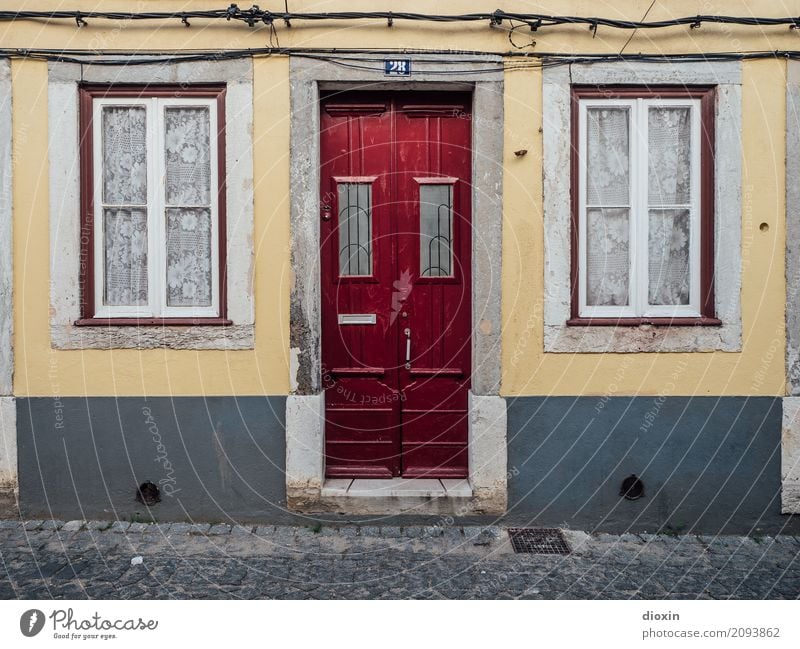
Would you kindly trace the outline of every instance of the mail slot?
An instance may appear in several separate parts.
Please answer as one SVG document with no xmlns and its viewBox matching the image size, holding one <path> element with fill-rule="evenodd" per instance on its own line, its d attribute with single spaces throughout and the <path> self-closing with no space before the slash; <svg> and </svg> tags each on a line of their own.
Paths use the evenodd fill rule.
<svg viewBox="0 0 800 649">
<path fill-rule="evenodd" d="M 376 325 L 376 316 L 375 312 L 370 314 L 338 314 L 338 323 L 341 325 Z"/>
</svg>

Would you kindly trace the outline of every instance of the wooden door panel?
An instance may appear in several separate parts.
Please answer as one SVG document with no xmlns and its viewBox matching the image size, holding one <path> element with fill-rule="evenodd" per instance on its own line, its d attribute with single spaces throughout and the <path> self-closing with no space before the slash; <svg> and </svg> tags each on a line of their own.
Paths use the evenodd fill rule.
<svg viewBox="0 0 800 649">
<path fill-rule="evenodd" d="M 407 315 L 404 326 L 411 330 L 411 368 L 401 370 L 402 410 L 402 463 L 404 476 L 467 477 L 467 397 L 471 367 L 471 277 L 470 192 L 471 170 L 469 102 L 444 104 L 439 97 L 412 98 L 398 110 L 397 137 L 408 165 L 398 171 L 398 180 L 407 194 L 400 215 L 402 225 L 400 249 L 413 268 L 414 287 L 404 305 Z M 441 229 L 451 260 L 446 269 L 423 257 L 423 210 L 432 208 L 429 197 L 433 187 L 439 188 L 433 195 L 446 195 L 446 201 L 437 206 L 436 213 L 450 215 L 442 220 L 450 227 Z M 425 273 L 437 265 L 441 274 Z"/>
<path fill-rule="evenodd" d="M 346 477 L 387 477 L 392 476 L 467 477 L 467 399 L 471 367 L 471 227 L 470 96 L 463 93 L 407 93 L 381 94 L 373 93 L 336 93 L 321 100 L 321 188 L 322 346 L 326 412 L 326 475 Z M 368 237 L 362 216 L 370 212 Z M 359 324 L 342 324 L 341 317 L 363 322 Z M 363 324 L 374 313 L 374 324 Z"/>
<path fill-rule="evenodd" d="M 423 445 L 403 445 L 404 465 L 403 477 L 412 478 L 463 478 L 467 477 L 468 456 L 466 443 L 449 446 L 437 445 L 430 443 Z"/>
</svg>

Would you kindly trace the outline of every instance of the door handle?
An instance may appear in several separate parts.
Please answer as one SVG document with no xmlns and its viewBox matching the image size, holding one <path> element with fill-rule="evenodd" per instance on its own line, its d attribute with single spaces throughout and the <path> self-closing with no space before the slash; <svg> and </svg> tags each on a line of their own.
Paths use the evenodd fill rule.
<svg viewBox="0 0 800 649">
<path fill-rule="evenodd" d="M 411 361 L 411 332 L 410 328 L 405 328 L 404 332 L 406 336 L 406 350 L 405 369 L 410 370 L 411 366 L 410 359 Z"/>
</svg>

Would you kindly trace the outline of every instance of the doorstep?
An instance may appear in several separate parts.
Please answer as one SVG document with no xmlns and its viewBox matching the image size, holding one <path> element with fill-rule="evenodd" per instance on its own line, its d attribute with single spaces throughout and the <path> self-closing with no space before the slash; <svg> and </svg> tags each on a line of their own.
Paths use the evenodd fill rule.
<svg viewBox="0 0 800 649">
<path fill-rule="evenodd" d="M 322 490 L 322 497 L 334 496 L 339 497 L 343 496 L 372 498 L 389 497 L 422 497 L 435 498 L 460 497 L 472 497 L 472 490 L 467 479 L 412 479 L 394 478 L 390 479 L 329 479 L 325 481 Z"/>
<path fill-rule="evenodd" d="M 463 514 L 474 493 L 468 479 L 431 479 L 423 478 L 405 479 L 401 478 L 383 479 L 336 479 L 326 479 L 321 490 L 321 501 L 326 509 L 339 510 L 349 513 L 380 514 Z"/>
</svg>

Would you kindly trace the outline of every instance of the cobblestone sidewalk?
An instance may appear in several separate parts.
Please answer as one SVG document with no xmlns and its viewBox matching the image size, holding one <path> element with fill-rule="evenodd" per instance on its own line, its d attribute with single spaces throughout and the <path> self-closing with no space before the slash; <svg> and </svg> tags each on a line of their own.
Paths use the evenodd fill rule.
<svg viewBox="0 0 800 649">
<path fill-rule="evenodd" d="M 291 598 L 536 598 L 547 599 L 570 598 L 800 598 L 800 538 L 789 536 L 754 538 L 730 537 L 627 535 L 589 535 L 575 531 L 564 531 L 573 553 L 559 556 L 513 554 L 506 531 L 498 527 L 452 527 L 448 528 L 339 526 L 310 528 L 296 527 L 165 524 L 89 521 L 18 521 L 0 520 L 0 598 Z"/>
</svg>

